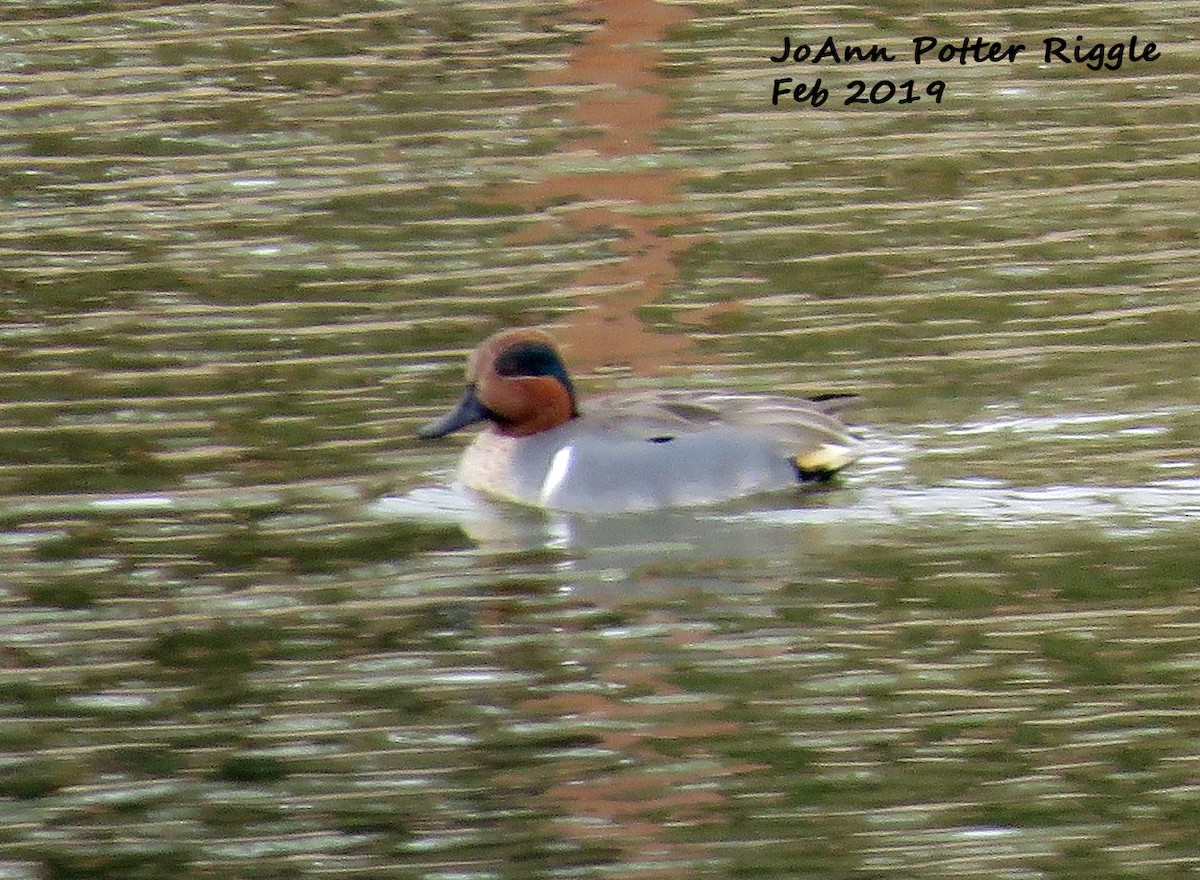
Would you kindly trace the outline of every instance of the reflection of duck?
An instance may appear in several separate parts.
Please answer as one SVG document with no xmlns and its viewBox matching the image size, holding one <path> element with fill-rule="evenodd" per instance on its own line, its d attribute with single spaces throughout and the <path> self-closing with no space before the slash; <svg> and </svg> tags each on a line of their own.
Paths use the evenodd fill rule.
<svg viewBox="0 0 1200 880">
<path fill-rule="evenodd" d="M 858 457 L 858 443 L 834 415 L 845 397 L 802 399 L 779 396 L 698 391 L 663 391 L 610 395 L 588 400 L 586 413 L 580 413 L 570 379 L 550 336 L 534 329 L 501 331 L 485 340 L 471 355 L 467 372 L 468 388 L 453 412 L 419 430 L 420 438 L 436 438 L 483 420 L 491 423 L 464 451 L 458 477 L 467 487 L 511 501 L 546 508 L 586 513 L 609 513 L 714 503 L 827 478 Z"/>
</svg>

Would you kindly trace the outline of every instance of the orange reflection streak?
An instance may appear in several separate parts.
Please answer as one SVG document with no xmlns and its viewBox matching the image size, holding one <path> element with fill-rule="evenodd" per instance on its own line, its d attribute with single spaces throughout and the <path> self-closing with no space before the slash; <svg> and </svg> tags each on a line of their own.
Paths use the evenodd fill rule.
<svg viewBox="0 0 1200 880">
<path fill-rule="evenodd" d="M 622 260 L 585 271 L 569 286 L 590 307 L 571 314 L 557 334 L 568 348 L 571 363 L 585 372 L 602 366 L 625 365 L 640 373 L 654 373 L 679 363 L 681 353 L 691 349 L 687 335 L 649 332 L 637 315 L 637 309 L 656 300 L 676 278 L 675 255 L 695 242 L 697 236 L 671 236 L 668 229 L 682 218 L 638 215 L 637 209 L 675 203 L 683 172 L 663 169 L 556 175 L 535 183 L 504 187 L 495 194 L 501 200 L 540 212 L 550 205 L 566 204 L 549 218 L 516 234 L 509 241 L 526 244 L 561 236 L 564 226 L 573 237 L 584 231 L 613 230 L 619 238 L 614 248 Z M 565 67 L 530 77 L 533 85 L 591 86 L 572 111 L 575 118 L 590 128 L 588 133 L 566 143 L 563 152 L 589 151 L 612 158 L 654 154 L 654 138 L 666 123 L 669 100 L 663 93 L 664 80 L 658 73 L 666 55 L 655 45 L 668 29 L 688 19 L 687 10 L 647 0 L 591 0 L 577 5 L 572 16 L 603 23 L 570 57 Z M 589 206 L 570 209 L 571 201 Z"/>
<path fill-rule="evenodd" d="M 499 793 L 502 813 L 516 802 L 547 823 L 554 840 L 577 842 L 582 853 L 603 854 L 608 877 L 694 877 L 697 864 L 711 866 L 738 810 L 730 795 L 738 789 L 737 776 L 764 770 L 766 766 L 731 757 L 724 750 L 745 735 L 745 724 L 726 695 L 697 692 L 671 680 L 677 650 L 706 643 L 713 635 L 660 610 L 642 621 L 667 629 L 656 636 L 596 644 L 589 630 L 567 653 L 589 666 L 586 689 L 540 689 L 513 703 L 515 723 L 571 732 L 556 755 L 499 764 L 489 779 L 489 790 Z M 775 657 L 787 651 L 783 646 L 750 643 L 722 650 L 730 658 Z M 500 605 L 491 607 L 488 625 L 502 632 L 512 621 Z M 555 641 L 572 640 L 569 629 L 555 633 Z"/>
<path fill-rule="evenodd" d="M 585 43 L 573 53 L 565 68 L 531 77 L 534 85 L 604 85 L 581 100 L 574 114 L 582 121 L 603 128 L 598 138 L 581 140 L 576 146 L 596 150 L 606 156 L 623 156 L 651 152 L 653 148 L 653 134 L 663 127 L 668 100 L 660 92 L 663 81 L 657 70 L 665 58 L 663 52 L 651 44 L 661 39 L 667 30 L 689 18 L 684 9 L 647 0 L 593 0 L 579 4 L 578 10 L 585 18 L 604 21 L 604 27 L 593 32 Z"/>
<path fill-rule="evenodd" d="M 683 695 L 657 657 L 632 644 L 615 656 L 606 656 L 592 679 L 611 686 L 611 693 L 568 693 L 528 699 L 516 706 L 520 717 L 576 723 L 597 740 L 596 753 L 498 772 L 493 781 L 503 790 L 532 793 L 560 837 L 610 848 L 627 867 L 612 866 L 612 876 L 689 877 L 698 863 L 711 863 L 713 850 L 706 842 L 681 842 L 676 831 L 687 826 L 720 826 L 728 821 L 729 800 L 722 781 L 752 768 L 713 753 L 714 745 L 738 735 L 742 723 L 720 717 L 726 707 L 720 698 L 673 700 Z M 556 334 L 566 346 L 572 366 L 586 372 L 602 366 L 623 365 L 643 374 L 698 360 L 688 335 L 649 331 L 638 316 L 638 309 L 657 300 L 677 280 L 676 258 L 700 236 L 672 234 L 672 228 L 689 219 L 663 207 L 677 204 L 685 172 L 613 161 L 612 167 L 591 173 L 548 174 L 543 180 L 499 188 L 494 197 L 537 215 L 540 220 L 510 237 L 511 244 L 608 237 L 615 259 L 583 270 L 567 286 L 587 307 L 572 313 Z M 560 148 L 568 153 L 590 152 L 602 160 L 654 155 L 656 137 L 666 124 L 669 105 L 660 71 L 666 56 L 655 43 L 689 15 L 685 9 L 648 0 L 588 0 L 577 5 L 572 15 L 602 23 L 570 57 L 566 67 L 532 77 L 532 85 L 585 87 L 572 113 L 588 130 Z M 661 648 L 673 649 L 675 638 L 705 638 L 699 634 L 678 632 Z"/>
<path fill-rule="evenodd" d="M 555 819 L 555 832 L 565 838 L 610 846 L 627 862 L 639 864 L 636 876 L 688 877 L 696 862 L 711 861 L 712 855 L 704 841 L 688 843 L 673 839 L 672 829 L 725 823 L 729 797 L 716 782 L 755 769 L 753 765 L 720 759 L 711 752 L 712 744 L 739 734 L 741 722 L 719 718 L 727 707 L 721 699 L 671 700 L 682 691 L 664 679 L 660 660 L 629 644 L 595 673 L 593 680 L 611 685 L 617 694 L 567 693 L 524 700 L 519 707 L 522 718 L 565 719 L 596 736 L 596 749 L 618 756 L 604 767 L 589 766 L 589 760 L 563 760 L 542 767 L 551 777 L 541 779 L 539 799 Z M 519 788 L 529 788 L 526 771 L 517 771 L 503 783 Z M 636 692 L 637 698 L 622 697 L 621 692 Z"/>
</svg>

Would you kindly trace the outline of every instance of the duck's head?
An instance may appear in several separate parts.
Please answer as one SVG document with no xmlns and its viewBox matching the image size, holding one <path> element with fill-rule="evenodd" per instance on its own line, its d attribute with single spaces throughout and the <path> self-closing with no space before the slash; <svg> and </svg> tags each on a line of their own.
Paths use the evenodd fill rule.
<svg viewBox="0 0 1200 880">
<path fill-rule="evenodd" d="M 471 355 L 467 370 L 467 389 L 455 408 L 444 417 L 421 428 L 417 435 L 423 439 L 437 438 L 480 421 L 489 420 L 499 434 L 515 437 L 529 436 L 561 425 L 578 414 L 572 384 L 552 339 L 545 332 L 529 329 L 500 331 L 484 340 Z"/>
</svg>

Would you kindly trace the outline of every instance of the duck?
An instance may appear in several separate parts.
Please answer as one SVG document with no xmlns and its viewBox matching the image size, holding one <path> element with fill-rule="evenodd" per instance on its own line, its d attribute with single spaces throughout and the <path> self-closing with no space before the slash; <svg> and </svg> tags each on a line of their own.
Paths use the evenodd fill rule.
<svg viewBox="0 0 1200 880">
<path fill-rule="evenodd" d="M 554 338 L 538 328 L 505 329 L 486 338 L 469 356 L 463 396 L 446 415 L 420 428 L 417 437 L 428 441 L 483 422 L 485 426 L 461 454 L 457 481 L 469 489 L 500 500 L 553 511 L 600 515 L 715 504 L 825 481 L 859 457 L 861 444 L 837 416 L 853 396 L 841 394 L 804 398 L 781 395 L 680 389 L 626 392 L 579 400 Z"/>
</svg>

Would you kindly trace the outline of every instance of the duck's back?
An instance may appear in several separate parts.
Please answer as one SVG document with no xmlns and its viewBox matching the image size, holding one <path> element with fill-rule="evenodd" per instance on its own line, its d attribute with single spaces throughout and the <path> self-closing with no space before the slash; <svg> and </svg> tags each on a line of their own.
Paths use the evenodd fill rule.
<svg viewBox="0 0 1200 880">
<path fill-rule="evenodd" d="M 608 395 L 589 400 L 585 418 L 589 423 L 648 439 L 703 431 L 719 424 L 764 433 L 776 439 L 788 449 L 799 452 L 815 444 L 854 441 L 852 436 L 836 415 L 854 398 L 844 395 L 833 395 L 817 398 L 796 398 L 779 395 L 680 390 L 639 392 Z"/>
</svg>

